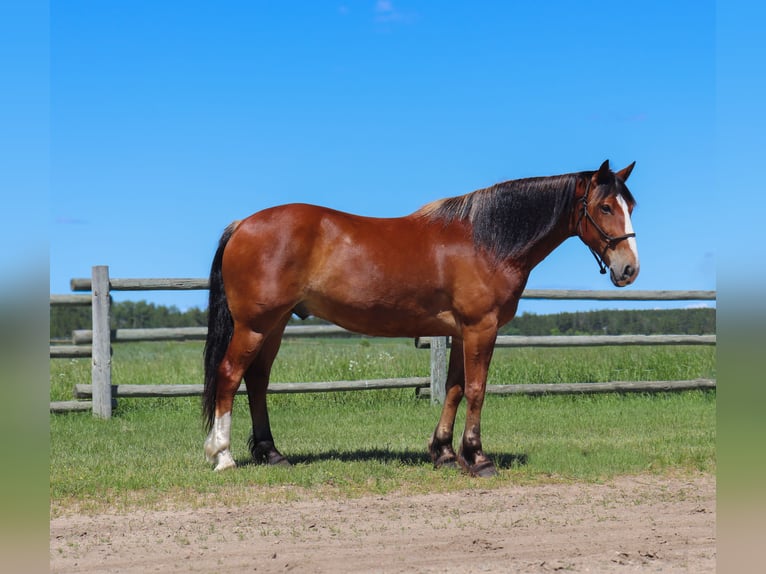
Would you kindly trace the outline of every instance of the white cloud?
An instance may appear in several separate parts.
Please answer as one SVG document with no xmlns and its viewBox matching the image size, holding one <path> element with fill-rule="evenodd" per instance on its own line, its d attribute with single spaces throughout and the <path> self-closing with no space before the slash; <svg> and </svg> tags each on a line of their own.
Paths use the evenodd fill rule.
<svg viewBox="0 0 766 574">
<path fill-rule="evenodd" d="M 393 12 L 393 5 L 391 1 L 385 0 L 377 0 L 375 10 L 378 13 L 382 13 Z"/>
<path fill-rule="evenodd" d="M 374 11 L 375 13 L 375 21 L 378 23 L 399 23 L 408 24 L 414 22 L 417 16 L 413 13 L 408 13 L 398 10 L 390 0 L 376 0 Z"/>
</svg>

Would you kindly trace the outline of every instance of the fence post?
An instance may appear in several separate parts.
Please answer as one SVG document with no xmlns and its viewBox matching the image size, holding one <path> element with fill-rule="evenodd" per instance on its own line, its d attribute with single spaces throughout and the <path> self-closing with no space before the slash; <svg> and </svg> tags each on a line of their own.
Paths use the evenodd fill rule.
<svg viewBox="0 0 766 574">
<path fill-rule="evenodd" d="M 92 348 L 92 384 L 93 394 L 92 399 L 94 416 L 106 419 L 111 418 L 112 412 L 111 381 L 111 344 L 110 321 L 110 291 L 108 266 L 93 266 L 92 271 L 92 327 L 93 331 Z"/>
<path fill-rule="evenodd" d="M 430 337 L 430 378 L 431 404 L 443 404 L 446 396 L 447 362 L 447 337 Z"/>
</svg>

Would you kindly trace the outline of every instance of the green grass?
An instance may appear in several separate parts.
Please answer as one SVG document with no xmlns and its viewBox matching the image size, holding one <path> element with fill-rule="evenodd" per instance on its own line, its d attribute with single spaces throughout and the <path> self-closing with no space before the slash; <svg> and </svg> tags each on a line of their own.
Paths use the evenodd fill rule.
<svg viewBox="0 0 766 574">
<path fill-rule="evenodd" d="M 411 492 L 491 487 L 507 483 L 571 480 L 595 481 L 626 473 L 715 472 L 715 392 L 687 392 L 670 394 L 527 397 L 487 396 L 482 418 L 484 447 L 500 467 L 499 477 L 486 481 L 473 480 L 455 471 L 434 471 L 426 456 L 426 442 L 437 422 L 439 409 L 403 390 L 269 396 L 272 427 L 279 447 L 294 463 L 292 468 L 271 468 L 251 464 L 246 446 L 250 418 L 244 396 L 235 402 L 232 448 L 240 469 L 214 474 L 202 455 L 203 430 L 198 398 L 120 399 L 112 421 L 95 420 L 88 412 L 50 416 L 50 495 L 56 509 L 73 505 L 96 509 L 114 505 L 200 504 L 211 497 L 233 503 L 252 497 L 345 496 L 396 491 Z M 496 351 L 489 383 L 570 382 L 715 377 L 715 349 L 706 347 L 639 347 L 586 349 L 509 349 Z M 274 367 L 273 381 L 311 381 L 414 376 L 427 376 L 429 352 L 415 349 L 410 340 L 286 341 Z M 115 345 L 112 376 L 115 384 L 169 383 L 174 384 L 201 382 L 201 343 L 143 343 Z M 71 399 L 72 384 L 90 382 L 89 360 L 52 360 L 51 365 L 51 400 Z M 458 438 L 465 417 L 462 408 L 455 429 Z"/>
</svg>

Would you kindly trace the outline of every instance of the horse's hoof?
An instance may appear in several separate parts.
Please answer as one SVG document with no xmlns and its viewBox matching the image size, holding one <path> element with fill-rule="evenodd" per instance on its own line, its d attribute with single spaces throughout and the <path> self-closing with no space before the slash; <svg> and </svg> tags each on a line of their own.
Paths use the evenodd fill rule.
<svg viewBox="0 0 766 574">
<path fill-rule="evenodd" d="M 458 467 L 456 456 L 452 453 L 446 453 L 434 460 L 434 469 L 457 469 Z"/>
<path fill-rule="evenodd" d="M 446 468 L 447 469 L 453 469 L 458 468 L 457 457 L 450 443 L 444 443 L 439 446 L 435 446 L 435 438 L 432 436 L 428 443 L 428 451 L 434 465 L 434 469 Z"/>
<path fill-rule="evenodd" d="M 286 457 L 277 452 L 273 452 L 269 454 L 267 460 L 267 464 L 271 466 L 291 467 L 292 465 Z"/>
<path fill-rule="evenodd" d="M 467 469 L 469 474 L 474 477 L 485 478 L 489 478 L 497 476 L 498 473 L 494 464 L 491 460 L 487 459 L 483 461 L 475 464 Z"/>
<path fill-rule="evenodd" d="M 215 472 L 219 472 L 225 470 L 236 467 L 236 463 L 233 458 L 229 450 L 228 449 L 221 452 L 217 454 L 217 463 L 214 469 Z"/>
<path fill-rule="evenodd" d="M 270 466 L 291 466 L 291 465 L 287 458 L 279 452 L 271 441 L 264 441 L 254 444 L 251 435 L 250 445 L 253 461 L 257 464 L 266 464 Z"/>
<path fill-rule="evenodd" d="M 474 464 L 469 463 L 463 455 L 462 448 L 458 454 L 458 462 L 463 471 L 473 477 L 486 478 L 497 476 L 497 471 L 494 464 L 491 459 L 482 457 L 482 460 L 472 463 Z"/>
</svg>

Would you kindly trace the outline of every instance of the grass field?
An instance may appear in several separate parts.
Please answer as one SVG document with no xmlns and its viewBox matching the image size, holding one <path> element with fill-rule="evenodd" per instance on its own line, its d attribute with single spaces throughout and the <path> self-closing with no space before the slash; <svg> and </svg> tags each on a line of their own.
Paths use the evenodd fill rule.
<svg viewBox="0 0 766 574">
<path fill-rule="evenodd" d="M 214 474 L 202 456 L 203 431 L 199 398 L 121 399 L 111 421 L 96 420 L 88 413 L 59 414 L 50 416 L 50 496 L 54 508 L 78 507 L 97 509 L 115 505 L 196 504 L 211 496 L 233 503 L 256 496 L 271 499 L 310 495 L 344 496 L 393 491 L 414 492 L 488 487 L 509 482 L 596 481 L 622 474 L 646 473 L 715 472 L 716 392 L 546 397 L 487 397 L 482 417 L 483 445 L 501 469 L 498 478 L 478 482 L 455 471 L 434 471 L 426 455 L 426 442 L 438 419 L 439 409 L 408 390 L 393 390 L 270 396 L 271 423 L 278 447 L 294 462 L 293 468 L 271 468 L 250 464 L 246 444 L 250 421 L 244 396 L 236 400 L 231 447 L 240 469 Z M 490 384 L 682 379 L 715 376 L 715 349 L 710 347 L 625 347 L 584 349 L 497 349 L 490 374 Z M 291 382 L 418 376 L 428 376 L 429 352 L 415 349 L 411 340 L 338 339 L 286 341 L 274 367 L 272 381 Z M 199 383 L 202 379 L 201 343 L 141 343 L 114 345 L 113 384 Z M 75 383 L 90 382 L 90 360 L 51 360 L 51 400 L 69 400 Z M 455 430 L 458 438 L 464 417 L 461 409 Z"/>
</svg>

